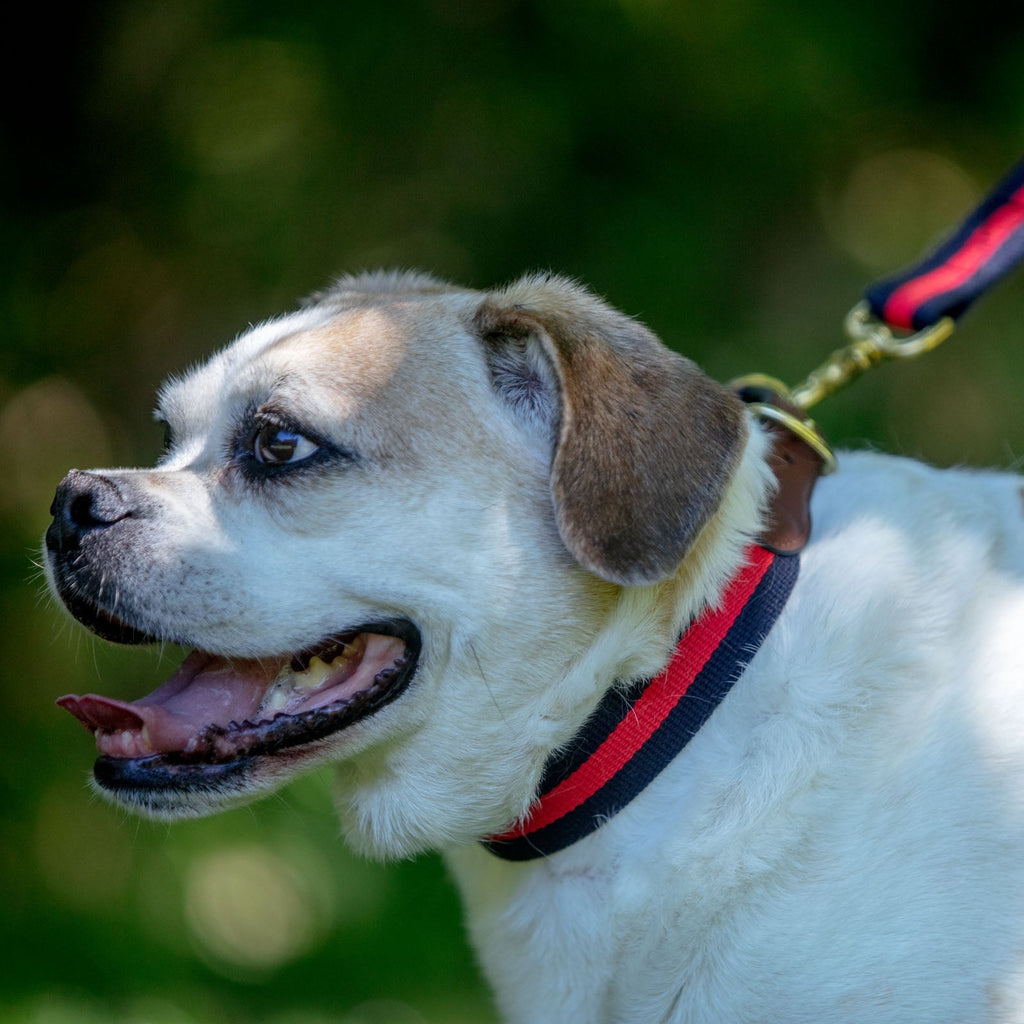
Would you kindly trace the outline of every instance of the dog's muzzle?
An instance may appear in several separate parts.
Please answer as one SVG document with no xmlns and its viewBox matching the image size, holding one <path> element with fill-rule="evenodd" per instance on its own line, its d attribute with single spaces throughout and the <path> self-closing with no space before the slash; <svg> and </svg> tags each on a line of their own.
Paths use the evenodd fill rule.
<svg viewBox="0 0 1024 1024">
<path fill-rule="evenodd" d="M 415 671 L 421 647 L 420 630 L 408 619 L 392 618 L 345 626 L 303 649 L 255 658 L 240 658 L 194 649 L 166 682 L 142 699 L 130 702 L 93 694 L 63 696 L 57 701 L 93 733 L 101 756 L 93 773 L 99 786 L 118 798 L 156 813 L 175 813 L 176 793 L 200 789 L 209 796 L 220 787 L 239 788 L 260 762 L 279 754 L 292 758 L 317 749 L 328 737 L 372 715 L 404 692 Z M 131 544 L 137 524 L 147 516 L 145 503 L 133 497 L 127 485 L 103 474 L 73 471 L 60 483 L 51 508 L 54 518 L 45 535 L 46 553 L 56 591 L 73 616 L 101 637 L 120 643 L 174 642 L 177 638 L 152 632 L 154 626 L 135 621 L 117 571 L 119 547 Z"/>
</svg>

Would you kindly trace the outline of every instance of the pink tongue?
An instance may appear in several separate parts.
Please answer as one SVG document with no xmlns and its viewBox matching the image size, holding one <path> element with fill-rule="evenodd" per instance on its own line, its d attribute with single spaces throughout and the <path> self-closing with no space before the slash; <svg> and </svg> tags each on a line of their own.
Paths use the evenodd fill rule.
<svg viewBox="0 0 1024 1024">
<path fill-rule="evenodd" d="M 92 694 L 83 696 L 67 695 L 60 698 L 55 703 L 67 710 L 89 727 L 108 731 L 140 729 L 145 723 L 145 718 L 128 703 Z"/>
<path fill-rule="evenodd" d="M 229 660 L 194 650 L 171 677 L 154 692 L 136 702 L 126 702 L 93 694 L 64 696 L 56 702 L 96 733 L 101 752 L 125 756 L 141 756 L 156 752 L 166 753 L 185 749 L 190 740 L 212 723 L 226 726 L 233 721 L 242 722 L 254 715 L 267 689 L 283 663 L 251 660 Z"/>
</svg>

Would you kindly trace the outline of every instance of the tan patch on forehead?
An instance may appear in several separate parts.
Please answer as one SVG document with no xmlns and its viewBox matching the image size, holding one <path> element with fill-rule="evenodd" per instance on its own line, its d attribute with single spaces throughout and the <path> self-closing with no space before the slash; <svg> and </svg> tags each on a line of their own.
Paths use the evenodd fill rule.
<svg viewBox="0 0 1024 1024">
<path fill-rule="evenodd" d="M 310 410 L 319 422 L 346 421 L 341 433 L 349 433 L 378 451 L 422 452 L 466 444 L 480 430 L 472 390 L 465 387 L 468 375 L 465 335 L 444 297 L 433 296 L 412 301 L 399 301 L 370 305 L 343 311 L 324 324 L 292 333 L 266 349 L 261 358 L 278 381 L 275 390 L 298 407 Z M 481 357 L 477 376 L 482 384 L 485 380 Z"/>
<path fill-rule="evenodd" d="M 342 314 L 317 327 L 292 334 L 271 346 L 264 355 L 283 370 L 292 369 L 326 384 L 334 382 L 350 385 L 357 384 L 366 389 L 378 390 L 391 380 L 408 354 L 409 325 L 403 324 L 392 313 L 380 308 L 369 308 Z"/>
</svg>

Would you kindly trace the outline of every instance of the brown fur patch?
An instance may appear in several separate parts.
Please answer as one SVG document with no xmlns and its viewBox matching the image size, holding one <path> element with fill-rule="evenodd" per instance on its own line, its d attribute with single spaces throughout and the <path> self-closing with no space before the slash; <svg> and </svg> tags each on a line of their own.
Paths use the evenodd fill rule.
<svg viewBox="0 0 1024 1024">
<path fill-rule="evenodd" d="M 704 375 L 693 363 L 667 349 L 644 327 L 567 282 L 545 280 L 521 283 L 482 307 L 477 324 L 486 336 L 535 334 L 555 366 L 561 389 L 560 426 L 550 474 L 559 531 L 567 547 L 584 567 L 613 582 L 632 585 L 651 584 L 673 573 L 716 508 L 738 461 L 746 431 L 740 401 L 727 390 Z"/>
</svg>

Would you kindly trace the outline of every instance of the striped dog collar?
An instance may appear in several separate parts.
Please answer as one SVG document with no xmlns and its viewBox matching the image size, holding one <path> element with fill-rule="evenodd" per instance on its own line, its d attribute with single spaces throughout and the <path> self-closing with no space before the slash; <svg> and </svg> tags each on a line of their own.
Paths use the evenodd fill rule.
<svg viewBox="0 0 1024 1024">
<path fill-rule="evenodd" d="M 777 555 L 758 545 L 752 545 L 743 566 L 728 585 L 720 605 L 705 612 L 684 632 L 667 667 L 653 679 L 611 688 L 577 735 L 563 748 L 548 758 L 538 796 L 524 820 L 505 832 L 485 838 L 482 844 L 498 857 L 512 861 L 524 861 L 555 853 L 595 830 L 643 790 L 697 733 L 743 672 L 777 619 L 797 579 L 799 564 L 797 555 Z"/>
</svg>

